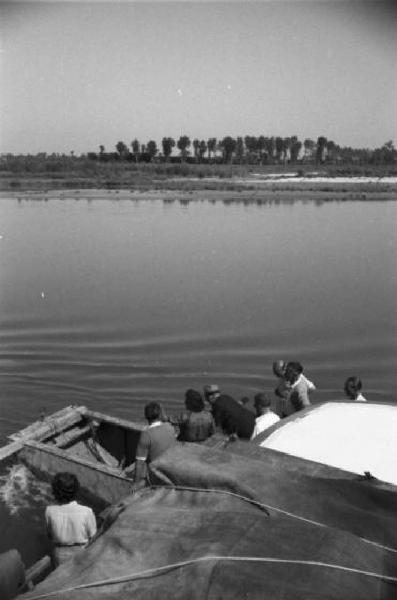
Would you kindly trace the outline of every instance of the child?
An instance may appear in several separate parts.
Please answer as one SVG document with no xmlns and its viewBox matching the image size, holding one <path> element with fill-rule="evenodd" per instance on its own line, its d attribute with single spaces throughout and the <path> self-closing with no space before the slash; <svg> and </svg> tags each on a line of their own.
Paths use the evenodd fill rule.
<svg viewBox="0 0 397 600">
<path fill-rule="evenodd" d="M 355 376 L 351 376 L 346 379 L 344 386 L 344 390 L 348 398 L 355 401 L 362 402 L 367 402 L 366 398 L 361 394 L 362 382 L 359 378 Z"/>
</svg>

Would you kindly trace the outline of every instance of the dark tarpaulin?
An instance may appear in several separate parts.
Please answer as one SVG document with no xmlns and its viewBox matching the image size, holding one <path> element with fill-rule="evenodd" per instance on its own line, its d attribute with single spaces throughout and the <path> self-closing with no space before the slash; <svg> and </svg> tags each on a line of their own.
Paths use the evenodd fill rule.
<svg viewBox="0 0 397 600">
<path fill-rule="evenodd" d="M 306 495 L 307 506 L 305 518 L 319 520 L 332 510 L 325 527 L 273 510 L 267 510 L 227 492 L 234 492 L 268 504 L 294 507 L 296 513 L 301 514 L 305 493 L 313 493 L 314 487 L 306 486 L 311 477 L 302 474 L 293 479 L 287 469 L 269 475 L 262 460 L 240 456 L 235 453 L 187 444 L 172 449 L 159 458 L 153 465 L 157 478 L 167 479 L 177 485 L 217 489 L 222 491 L 197 491 L 164 488 L 148 489 L 126 499 L 126 508 L 104 534 L 71 561 L 59 568 L 25 598 L 39 597 L 49 592 L 55 592 L 49 597 L 70 600 L 210 599 L 305 600 L 343 599 L 356 600 L 391 600 L 397 597 L 397 583 L 383 580 L 369 573 L 397 577 L 396 553 L 363 540 L 359 536 L 372 538 L 376 520 L 379 528 L 396 526 L 396 517 L 384 502 L 378 513 L 375 500 L 364 493 L 359 508 L 357 494 L 344 493 L 320 481 L 319 486 L 329 497 L 323 498 L 319 492 L 311 499 Z M 99 585 L 95 587 L 61 592 L 68 588 L 135 574 L 155 568 L 210 556 L 223 557 L 245 557 L 253 560 L 208 560 L 141 575 L 127 582 Z M 261 558 L 322 562 L 329 566 L 270 562 L 259 562 Z M 347 521 L 351 509 L 353 529 L 357 529 L 360 518 L 364 520 L 360 532 L 352 533 Z M 367 536 L 365 524 L 366 516 L 372 522 Z M 329 565 L 361 571 L 357 572 L 333 568 Z M 321 507 L 312 515 L 312 507 Z M 391 543 L 394 534 L 385 537 Z M 320 510 L 324 501 L 326 510 Z"/>
<path fill-rule="evenodd" d="M 357 475 L 271 450 L 258 447 L 248 442 L 237 441 L 227 444 L 223 449 L 187 444 L 178 446 L 173 451 L 162 456 L 154 463 L 153 470 L 158 480 L 178 485 L 208 488 L 214 487 L 232 490 L 284 510 L 327 525 L 348 531 L 387 546 L 397 547 L 397 489 L 394 485 L 382 490 L 371 482 L 359 479 Z"/>
</svg>

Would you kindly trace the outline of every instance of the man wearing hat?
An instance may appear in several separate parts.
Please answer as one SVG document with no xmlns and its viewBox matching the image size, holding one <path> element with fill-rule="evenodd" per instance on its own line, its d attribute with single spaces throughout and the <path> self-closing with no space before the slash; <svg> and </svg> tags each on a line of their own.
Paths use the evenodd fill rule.
<svg viewBox="0 0 397 600">
<path fill-rule="evenodd" d="M 216 425 L 221 428 L 223 432 L 229 435 L 236 434 L 242 438 L 250 439 L 255 425 L 255 415 L 229 395 L 222 394 L 218 386 L 214 384 L 204 386 L 204 392 L 205 398 L 210 405 L 211 409 Z"/>
</svg>

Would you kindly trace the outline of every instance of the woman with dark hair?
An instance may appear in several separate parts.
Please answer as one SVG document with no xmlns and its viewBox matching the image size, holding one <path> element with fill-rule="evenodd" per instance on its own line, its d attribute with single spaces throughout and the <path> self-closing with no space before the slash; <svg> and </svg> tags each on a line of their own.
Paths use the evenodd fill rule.
<svg viewBox="0 0 397 600">
<path fill-rule="evenodd" d="M 352 377 L 347 378 L 344 385 L 344 390 L 347 397 L 352 400 L 362 402 L 366 402 L 366 398 L 362 395 L 361 391 L 362 387 L 362 382 L 359 378 L 355 376 L 350 376 Z"/>
<path fill-rule="evenodd" d="M 48 534 L 53 543 L 53 561 L 55 567 L 72 557 L 74 553 L 82 548 L 95 534 L 97 529 L 95 516 L 91 508 L 78 504 L 76 498 L 80 487 L 78 479 L 74 474 L 67 472 L 60 472 L 55 475 L 52 481 L 52 491 L 57 504 L 46 507 L 45 518 Z"/>
<path fill-rule="evenodd" d="M 185 394 L 185 402 L 186 412 L 183 413 L 178 420 L 180 432 L 177 440 L 188 442 L 200 442 L 204 441 L 209 437 L 215 433 L 215 425 L 213 417 L 211 413 L 204 410 L 205 406 L 202 395 L 197 391 L 193 389 L 188 389 Z"/>
</svg>

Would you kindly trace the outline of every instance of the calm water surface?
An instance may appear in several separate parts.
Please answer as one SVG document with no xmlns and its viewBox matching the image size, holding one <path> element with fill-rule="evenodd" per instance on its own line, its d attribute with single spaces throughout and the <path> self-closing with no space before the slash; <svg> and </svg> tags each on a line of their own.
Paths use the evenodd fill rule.
<svg viewBox="0 0 397 600">
<path fill-rule="evenodd" d="M 368 399 L 397 401 L 396 337 L 397 255 L 397 203 L 347 202 L 276 204 L 227 204 L 204 201 L 185 204 L 177 202 L 121 200 L 85 198 L 82 191 L 80 199 L 33 201 L 27 196 L 0 200 L 0 445 L 8 435 L 37 418 L 42 410 L 51 412 L 68 404 L 81 404 L 119 416 L 141 420 L 145 402 L 159 399 L 173 412 L 181 408 L 185 389 L 213 382 L 237 397 L 263 390 L 271 392 L 275 385 L 270 366 L 275 359 L 299 360 L 318 388 L 314 401 L 341 397 L 344 378 L 355 373 L 362 377 Z"/>
</svg>

